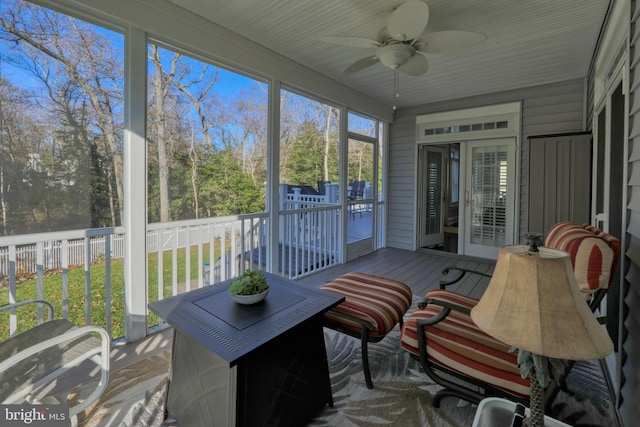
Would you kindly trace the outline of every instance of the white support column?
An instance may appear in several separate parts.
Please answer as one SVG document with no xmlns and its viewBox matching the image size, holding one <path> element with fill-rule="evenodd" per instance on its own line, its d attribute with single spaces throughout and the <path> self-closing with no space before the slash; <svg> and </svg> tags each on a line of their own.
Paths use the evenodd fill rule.
<svg viewBox="0 0 640 427">
<path fill-rule="evenodd" d="M 278 248 L 280 230 L 279 223 L 280 210 L 279 199 L 279 153 L 280 131 L 280 94 L 281 86 L 280 82 L 276 80 L 272 80 L 269 84 L 269 98 L 268 102 L 269 108 L 269 138 L 267 150 L 268 154 L 267 181 L 268 185 L 267 200 L 267 211 L 269 214 L 269 221 L 267 233 L 267 265 L 266 270 L 271 273 L 278 274 L 279 246 Z"/>
<path fill-rule="evenodd" d="M 138 29 L 130 29 L 125 40 L 125 112 L 124 123 L 124 217 L 122 221 L 126 231 L 125 236 L 124 278 L 125 286 L 125 339 L 130 342 L 136 341 L 146 336 L 147 332 L 147 265 L 148 261 L 146 240 L 147 232 L 147 173 L 146 122 L 146 89 L 147 45 L 145 32 Z"/>
<path fill-rule="evenodd" d="M 340 149 L 340 156 L 339 175 L 340 189 L 339 189 L 341 209 L 342 215 L 340 216 L 342 219 L 340 226 L 341 237 L 338 258 L 339 262 L 343 263 L 347 261 L 347 222 L 348 214 L 347 210 L 348 182 L 348 150 L 349 146 L 348 125 L 348 109 L 343 105 L 340 110 L 340 122 L 339 127 L 340 141 L 339 145 Z"/>
</svg>

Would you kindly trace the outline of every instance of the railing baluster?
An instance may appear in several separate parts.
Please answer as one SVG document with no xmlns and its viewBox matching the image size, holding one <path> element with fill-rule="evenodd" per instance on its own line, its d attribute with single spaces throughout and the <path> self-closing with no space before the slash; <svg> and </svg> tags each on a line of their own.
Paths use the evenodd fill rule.
<svg viewBox="0 0 640 427">
<path fill-rule="evenodd" d="M 90 282 L 91 278 L 90 265 L 90 238 L 85 236 L 84 241 L 84 261 L 85 283 L 85 325 L 91 325 L 91 289 Z"/>
<path fill-rule="evenodd" d="M 191 290 L 191 258 L 190 260 L 191 252 L 191 228 L 188 226 L 184 228 L 185 232 L 185 240 L 186 238 L 185 245 L 185 283 L 187 292 Z"/>
<path fill-rule="evenodd" d="M 16 275 L 17 263 L 17 253 L 15 245 L 10 245 L 8 254 L 9 264 L 9 304 L 16 303 L 16 281 L 17 273 Z M 16 310 L 12 309 L 9 314 L 10 318 L 10 335 L 13 336 L 17 329 L 17 319 Z"/>
<path fill-rule="evenodd" d="M 210 285 L 215 282 L 219 280 L 216 275 L 217 270 L 215 260 L 216 243 L 215 240 L 215 225 L 210 223 L 208 236 L 210 249 L 209 254 L 209 272 L 208 281 L 207 285 Z"/>
<path fill-rule="evenodd" d="M 156 239 L 157 273 L 157 282 L 158 300 L 162 300 L 164 297 L 164 279 L 163 275 L 164 261 L 164 250 L 161 237 L 162 231 L 160 230 L 156 230 Z"/>
<path fill-rule="evenodd" d="M 112 303 L 111 280 L 111 235 L 107 236 L 102 236 L 104 240 L 105 258 L 105 304 L 106 314 L 105 312 L 106 329 L 110 337 L 111 336 L 112 318 L 112 309 L 111 311 Z"/>
<path fill-rule="evenodd" d="M 232 225 L 230 228 L 231 239 L 230 244 L 230 253 L 228 258 L 230 265 L 231 272 L 232 278 L 239 274 L 237 270 L 236 262 L 233 261 L 236 259 L 236 248 L 238 247 L 237 242 L 237 225 Z"/>
<path fill-rule="evenodd" d="M 36 271 L 37 293 L 37 299 L 44 299 L 44 242 L 38 242 L 36 245 Z M 37 308 L 38 320 L 38 324 L 41 324 L 43 321 L 43 313 L 44 313 L 42 305 L 38 303 Z"/>
<path fill-rule="evenodd" d="M 203 276 L 203 270 L 204 266 L 203 257 L 203 245 L 201 236 L 203 235 L 203 226 L 199 225 L 197 229 L 197 241 L 198 255 L 197 253 L 198 259 L 197 263 L 198 277 L 198 287 L 202 287 L 204 285 Z"/>
<path fill-rule="evenodd" d="M 298 265 L 297 249 L 299 245 L 299 218 L 298 213 L 292 215 L 293 222 L 291 222 L 292 230 L 292 243 L 289 249 L 290 253 L 289 272 L 289 278 L 295 278 Z"/>
<path fill-rule="evenodd" d="M 68 319 L 69 315 L 69 252 L 70 248 L 69 245 L 69 241 L 66 239 L 61 241 L 61 258 L 62 280 L 62 314 L 63 318 Z"/>
<path fill-rule="evenodd" d="M 177 255 L 178 247 L 178 227 L 174 227 L 173 230 L 174 230 L 172 242 L 172 279 L 173 295 L 178 295 L 178 276 L 177 259 L 178 253 Z"/>
<path fill-rule="evenodd" d="M 246 234 L 245 220 L 241 218 L 240 223 L 240 230 L 239 234 L 240 246 L 240 253 L 234 256 L 234 260 L 239 258 L 240 271 L 237 273 L 240 274 L 244 271 L 246 267 L 245 262 L 245 255 L 246 245 L 245 238 Z"/>
<path fill-rule="evenodd" d="M 220 241 L 220 249 L 221 255 L 220 253 L 221 273 L 221 280 L 225 280 L 228 278 L 227 273 L 227 249 L 226 251 L 227 245 L 227 238 L 226 238 L 228 230 L 226 226 L 221 226 Z"/>
</svg>

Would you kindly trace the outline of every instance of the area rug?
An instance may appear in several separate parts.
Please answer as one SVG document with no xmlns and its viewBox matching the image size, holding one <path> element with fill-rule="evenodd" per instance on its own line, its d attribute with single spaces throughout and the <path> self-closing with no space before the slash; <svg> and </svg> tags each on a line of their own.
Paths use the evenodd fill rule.
<svg viewBox="0 0 640 427">
<path fill-rule="evenodd" d="M 441 388 L 422 371 L 418 362 L 399 346 L 399 330 L 397 326 L 382 342 L 369 344 L 369 358 L 374 388 L 367 389 L 362 368 L 359 340 L 325 328 L 325 336 L 334 402 L 334 408 L 327 407 L 308 425 L 317 426 L 354 427 L 375 426 L 420 427 L 471 426 L 478 406 L 456 398 L 444 398 L 439 409 L 432 406 L 432 398 Z M 618 422 L 607 390 L 607 386 L 598 363 L 588 361 L 575 364 L 567 380 L 568 393 L 561 391 L 554 401 L 550 415 L 574 427 L 617 426 Z"/>
<path fill-rule="evenodd" d="M 97 402 L 90 406 L 78 416 L 78 425 L 88 427 L 105 427 L 109 426 L 126 427 L 136 427 L 140 426 L 157 427 L 163 425 L 166 392 L 167 388 L 170 363 L 170 354 L 167 350 L 111 372 L 107 388 Z"/>
<path fill-rule="evenodd" d="M 432 408 L 432 397 L 441 388 L 421 372 L 418 362 L 411 358 L 399 345 L 399 330 L 397 326 L 384 340 L 369 345 L 369 361 L 374 385 L 374 389 L 367 389 L 362 368 L 359 340 L 325 328 L 325 339 L 329 364 L 334 403 L 333 407 L 325 407 L 321 414 L 308 425 L 314 426 L 353 427 L 359 426 L 438 427 L 453 427 L 470 425 L 477 406 L 454 399 L 446 399 L 442 403 L 442 409 Z"/>
<path fill-rule="evenodd" d="M 369 345 L 369 358 L 374 388 L 367 389 L 362 369 L 359 340 L 325 328 L 325 338 L 334 402 L 333 408 L 327 406 L 307 425 L 338 427 L 389 426 L 408 427 L 459 427 L 471 425 L 477 406 L 454 398 L 443 398 L 440 409 L 432 408 L 432 397 L 441 388 L 422 372 L 418 362 L 399 346 L 399 329 L 397 325 L 384 340 Z M 107 390 L 101 398 L 81 415 L 79 425 L 90 427 L 163 426 L 170 356 L 166 351 L 112 372 Z M 552 416 L 576 427 L 618 426 L 606 388 L 606 384 L 597 364 L 588 362 L 575 365 L 568 382 L 571 394 L 561 392 L 554 403 Z M 174 422 L 165 426 L 183 427 Z"/>
</svg>

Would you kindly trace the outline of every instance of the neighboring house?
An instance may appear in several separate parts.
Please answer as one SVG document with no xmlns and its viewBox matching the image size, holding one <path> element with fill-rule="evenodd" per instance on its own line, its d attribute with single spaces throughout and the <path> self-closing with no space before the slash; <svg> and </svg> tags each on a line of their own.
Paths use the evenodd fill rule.
<svg viewBox="0 0 640 427">
<path fill-rule="evenodd" d="M 546 221 L 540 221 L 535 210 L 539 203 L 550 203 L 543 192 L 532 198 L 531 174 L 545 166 L 545 161 L 530 159 L 532 137 L 563 134 L 581 136 L 587 131 L 594 137 L 593 159 L 575 165 L 575 173 L 593 166 L 592 194 L 573 194 L 575 188 L 571 182 L 554 186 L 569 193 L 555 198 L 572 197 L 578 202 L 591 198 L 589 219 L 621 238 L 623 251 L 618 272 L 619 294 L 613 293 L 608 311 L 618 315 L 617 331 L 609 331 L 618 336 L 617 353 L 609 360 L 621 416 L 629 427 L 640 417 L 638 402 L 640 395 L 640 319 L 637 308 L 640 303 L 640 109 L 639 24 L 640 6 L 633 0 L 613 0 L 589 73 L 580 78 L 543 85 L 398 109 L 394 114 L 384 104 L 252 43 L 235 39 L 231 33 L 194 16 L 194 22 L 188 23 L 189 14 L 171 15 L 174 9 L 163 2 L 144 0 L 86 1 L 62 0 L 40 2 L 77 12 L 80 16 L 113 23 L 121 27 L 127 36 L 132 54 L 125 74 L 135 80 L 127 92 L 128 99 L 144 98 L 144 75 L 147 34 L 242 69 L 255 71 L 271 81 L 273 94 L 279 93 L 281 83 L 317 95 L 343 106 L 389 123 L 386 185 L 386 246 L 414 250 L 420 248 L 418 221 L 419 142 L 437 142 L 442 146 L 453 143 L 472 150 L 483 141 L 504 137 L 510 139 L 504 156 L 513 156 L 515 180 L 500 189 L 498 197 L 513 195 L 513 209 L 501 219 L 510 224 L 513 231 L 506 239 L 507 243 L 519 242 L 532 223 L 544 225 L 563 218 L 567 211 L 557 207 Z M 128 206 L 124 222 L 129 234 L 126 246 L 130 254 L 145 254 L 145 230 L 131 225 L 146 224 L 145 203 L 139 192 L 125 198 Z M 451 138 L 428 134 L 428 126 L 459 126 L 465 119 L 494 117 L 495 123 L 510 123 L 467 137 Z M 135 144 L 143 144 L 144 125 L 135 119 L 145 107 L 140 100 L 126 118 L 125 144 L 130 156 L 145 156 Z M 127 294 L 131 318 L 126 319 L 133 337 L 146 334 L 136 323 L 135 315 L 144 315 L 146 305 L 144 289 L 128 289 Z M 127 264 L 125 275 L 127 283 L 146 283 L 143 257 L 138 255 Z M 468 227 L 458 241 L 460 251 L 470 255 L 478 255 L 472 243 L 465 240 L 476 219 L 470 211 L 469 217 L 456 219 Z M 140 181 L 144 187 L 146 171 L 135 169 L 135 162 L 129 162 L 130 185 Z M 462 190 L 458 198 L 459 203 L 470 202 Z M 583 210 L 572 214 L 572 218 L 582 218 Z M 271 189 L 277 194 L 277 183 L 271 183 Z M 424 124 L 425 134 L 416 133 Z M 582 143 L 592 144 L 588 136 Z M 559 170 L 567 165 L 553 165 Z"/>
</svg>

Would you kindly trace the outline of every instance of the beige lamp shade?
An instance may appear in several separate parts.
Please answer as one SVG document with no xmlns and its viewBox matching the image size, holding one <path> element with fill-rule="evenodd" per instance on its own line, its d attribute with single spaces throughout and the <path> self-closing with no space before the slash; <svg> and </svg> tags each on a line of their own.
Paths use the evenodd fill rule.
<svg viewBox="0 0 640 427">
<path fill-rule="evenodd" d="M 563 251 L 541 247 L 538 252 L 530 252 L 525 244 L 501 247 L 494 272 L 488 287 L 478 304 L 471 311 L 472 320 L 486 333 L 513 347 L 546 357 L 571 360 L 585 360 L 602 358 L 613 352 L 613 343 L 603 327 L 598 323 L 581 294 L 573 271 L 569 254 Z"/>
</svg>

